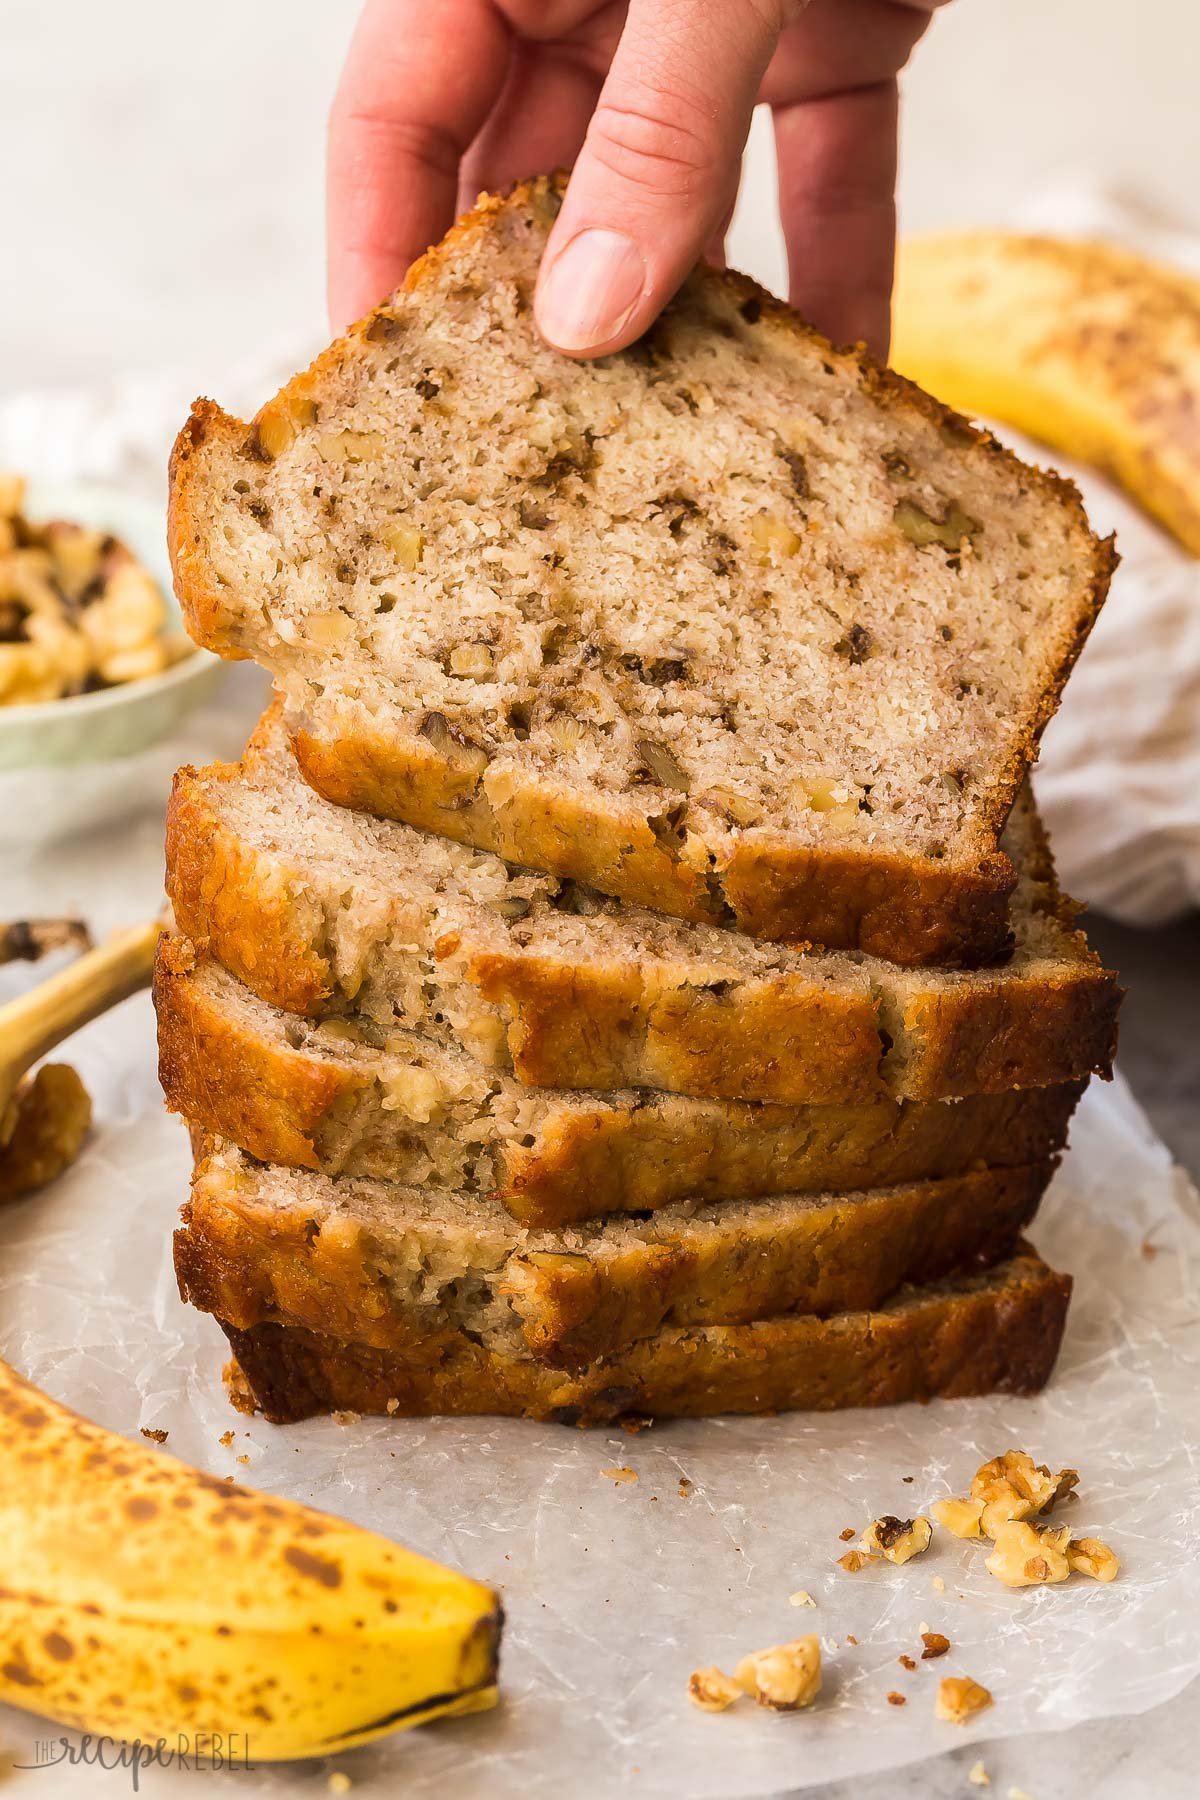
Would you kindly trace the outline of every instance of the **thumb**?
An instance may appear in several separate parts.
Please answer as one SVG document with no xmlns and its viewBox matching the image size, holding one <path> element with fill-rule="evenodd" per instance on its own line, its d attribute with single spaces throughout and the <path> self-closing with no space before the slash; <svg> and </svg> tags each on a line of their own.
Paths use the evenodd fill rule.
<svg viewBox="0 0 1200 1800">
<path fill-rule="evenodd" d="M 595 356 L 621 348 L 637 338 L 656 317 L 714 236 L 736 191 L 740 160 L 760 84 L 780 36 L 782 7 L 746 0 L 631 0 L 627 21 L 542 262 L 535 300 L 537 326 L 548 343 L 573 356 Z"/>
</svg>

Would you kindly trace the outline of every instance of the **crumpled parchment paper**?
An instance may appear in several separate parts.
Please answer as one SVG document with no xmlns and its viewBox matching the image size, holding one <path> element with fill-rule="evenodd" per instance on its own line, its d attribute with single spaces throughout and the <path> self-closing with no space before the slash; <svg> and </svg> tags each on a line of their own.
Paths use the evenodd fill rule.
<svg viewBox="0 0 1200 1800">
<path fill-rule="evenodd" d="M 282 1429 L 231 1412 L 220 1381 L 225 1345 L 212 1321 L 185 1310 L 176 1297 L 168 1241 L 189 1168 L 183 1128 L 159 1109 L 149 999 L 140 995 L 78 1036 L 70 1049 L 97 1099 L 98 1129 L 80 1164 L 52 1189 L 0 1211 L 0 1352 L 52 1394 L 121 1432 L 166 1428 L 167 1450 L 209 1469 L 350 1517 L 500 1586 L 508 1615 L 498 1711 L 383 1741 L 326 1765 L 227 1776 L 240 1796 L 320 1791 L 332 1765 L 351 1774 L 355 1794 L 754 1796 L 896 1766 L 964 1743 L 1147 1709 L 1177 1693 L 1200 1669 L 1196 1432 L 1200 1358 L 1196 1295 L 1200 1226 L 1197 1199 L 1121 1083 L 1092 1086 L 1034 1235 L 1044 1255 L 1078 1279 L 1065 1350 L 1052 1386 L 1038 1399 L 993 1398 L 871 1412 L 664 1424 L 635 1436 L 504 1421 L 319 1421 Z M 979 1462 L 1012 1445 L 1082 1471 L 1081 1500 L 1067 1511 L 1072 1527 L 1110 1540 L 1124 1563 L 1117 1582 L 1009 1592 L 983 1570 L 983 1549 L 935 1533 L 933 1550 L 907 1565 L 842 1572 L 840 1531 L 886 1511 L 906 1515 L 966 1486 Z M 811 1631 L 825 1639 L 826 1691 L 810 1711 L 777 1717 L 745 1703 L 722 1716 L 701 1715 L 684 1696 L 689 1671 Z M 938 1678 L 965 1672 L 992 1689 L 996 1705 L 963 1731 L 932 1718 Z M 18 1762 L 32 1762 L 35 1742 L 58 1734 L 27 1715 L 0 1709 L 0 1739 Z M 920 1656 L 923 1623 L 951 1638 L 952 1652 L 906 1673 L 897 1656 Z M 144 1780 L 155 1795 L 195 1794 L 195 1774 L 150 1770 Z M 45 1797 L 56 1775 L 36 1770 L 12 1778 Z M 639 1479 L 617 1485 L 602 1470 L 629 1465 Z M 815 1611 L 788 1604 L 800 1587 L 815 1596 Z"/>
</svg>

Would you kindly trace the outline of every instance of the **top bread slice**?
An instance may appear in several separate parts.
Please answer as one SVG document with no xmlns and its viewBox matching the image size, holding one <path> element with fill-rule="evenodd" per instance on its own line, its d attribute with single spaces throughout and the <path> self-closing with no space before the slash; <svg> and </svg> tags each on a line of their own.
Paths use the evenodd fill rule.
<svg viewBox="0 0 1200 1800">
<path fill-rule="evenodd" d="M 858 350 L 837 350 L 743 276 L 697 270 L 647 337 L 624 353 L 583 364 L 560 357 L 538 339 L 529 300 L 562 185 L 544 177 L 481 203 L 411 271 L 402 289 L 293 381 L 247 425 L 199 401 L 173 452 L 170 536 L 177 591 L 194 637 L 227 656 L 255 656 L 277 677 L 304 775 L 329 798 L 407 822 L 669 913 L 787 942 L 862 948 L 900 963 L 980 965 L 1006 953 L 1012 869 L 998 835 L 1106 589 L 1114 553 L 1092 536 L 1073 487 L 1027 465 Z"/>
</svg>

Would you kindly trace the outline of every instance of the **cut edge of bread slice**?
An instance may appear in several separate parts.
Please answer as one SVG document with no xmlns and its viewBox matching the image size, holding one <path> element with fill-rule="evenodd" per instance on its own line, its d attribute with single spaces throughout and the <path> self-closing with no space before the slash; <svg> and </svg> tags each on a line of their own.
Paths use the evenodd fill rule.
<svg viewBox="0 0 1200 1800">
<path fill-rule="evenodd" d="M 810 766 L 809 751 L 749 826 L 736 822 L 746 796 L 729 813 L 720 782 L 676 779 L 691 734 L 704 736 L 702 762 L 733 758 L 739 779 L 778 783 L 776 752 L 728 750 L 715 726 L 685 726 L 689 714 L 671 712 L 671 741 L 650 744 L 631 712 L 603 747 L 562 752 L 548 720 L 528 727 L 512 721 L 529 710 L 512 682 L 478 685 L 479 674 L 433 676 L 400 705 L 384 696 L 405 678 L 380 672 L 379 634 L 391 623 L 357 620 L 352 655 L 344 627 L 365 609 L 372 550 L 338 564 L 347 585 L 340 603 L 327 597 L 337 589 L 301 558 L 295 593 L 319 592 L 325 611 L 309 625 L 290 616 L 283 539 L 272 538 L 272 507 L 294 499 L 307 478 L 317 506 L 329 503 L 311 468 L 325 469 L 320 408 L 338 413 L 330 397 L 346 379 L 401 365 L 409 324 L 429 328 L 420 308 L 427 296 L 449 308 L 443 330 L 470 337 L 472 259 L 485 259 L 495 244 L 521 244 L 521 272 L 505 289 L 511 314 L 506 341 L 523 332 L 521 352 L 527 360 L 550 355 L 527 330 L 522 287 L 532 279 L 537 247 L 549 229 L 562 183 L 548 178 L 522 184 L 504 198 L 488 196 L 412 269 L 400 293 L 332 346 L 247 425 L 200 401 L 176 443 L 172 466 L 170 536 L 176 587 L 196 639 L 228 655 L 254 655 L 270 666 L 290 696 L 288 715 L 303 773 L 337 803 L 368 808 L 686 918 L 735 923 L 743 932 L 786 941 L 858 947 L 910 964 L 981 964 L 1001 955 L 1007 945 L 1006 900 L 1014 878 L 997 836 L 1108 586 L 1113 551 L 1090 534 L 1074 488 L 1059 478 L 1025 466 L 985 434 L 860 351 L 836 350 L 743 276 L 702 270 L 687 285 L 659 333 L 673 330 L 690 305 L 710 311 L 717 331 L 737 341 L 733 372 L 742 379 L 755 355 L 789 359 L 872 420 L 873 443 L 881 418 L 1001 497 L 1032 528 L 1014 536 L 996 566 L 1011 601 L 1018 574 L 1010 565 L 1040 534 L 1060 537 L 1069 564 L 1047 575 L 1055 600 L 1035 642 L 1014 638 L 1013 681 L 1026 680 L 1021 696 L 1000 695 L 971 712 L 972 732 L 997 734 L 978 767 L 919 783 L 930 829 L 894 826 L 863 790 Z M 907 495 L 914 476 L 897 450 L 889 476 L 897 515 L 908 505 L 934 533 L 913 535 L 903 554 L 933 554 L 961 571 L 965 552 Z M 794 471 L 805 459 L 773 432 L 760 431 L 780 483 L 792 472 L 798 526 L 812 502 Z M 788 608 L 806 586 L 781 568 L 775 535 L 768 533 L 759 577 Z M 910 584 L 953 595 L 929 559 L 879 589 L 906 606 Z M 328 478 L 371 507 L 372 479 L 353 474 L 359 458 L 329 451 L 335 468 Z M 644 360 L 657 354 L 652 340 L 602 364 L 614 378 L 641 369 L 635 379 L 649 392 Z M 424 577 L 402 567 L 409 556 L 388 525 L 389 567 L 401 568 L 389 587 L 415 594 Z M 858 682 L 852 620 L 832 647 L 840 672 Z M 752 533 L 718 580 L 744 582 L 757 540 Z M 564 705 L 579 734 L 579 700 L 588 682 L 571 664 Z M 413 402 L 431 432 L 448 409 L 436 393 Z M 552 364 L 565 381 L 598 380 L 593 365 Z M 918 787 L 890 772 L 898 818 Z M 637 705 L 658 718 L 662 706 L 639 674 Z M 463 421 L 446 424 L 451 456 L 470 434 Z M 716 694 L 730 666 L 727 651 L 705 678 Z M 546 681 L 568 681 L 568 672 L 536 677 L 534 711 L 546 699 Z M 853 688 L 855 704 L 868 702 L 877 676 Z M 410 622 L 391 592 L 394 629 Z M 784 525 L 788 543 L 805 544 L 806 531 Z M 533 475 L 514 479 L 514 491 L 535 492 Z M 957 686 L 971 696 L 976 665 Z M 441 390 L 427 374 L 412 388 Z M 665 526 L 662 556 L 675 555 Z"/>
<path fill-rule="evenodd" d="M 1007 965 L 983 971 L 908 971 L 852 952 L 802 952 L 630 907 L 416 829 L 331 806 L 302 782 L 274 707 L 261 720 L 241 763 L 178 772 L 167 817 L 167 884 L 178 924 L 270 1005 L 315 1018 L 355 1013 L 389 1029 L 407 1027 L 462 1048 L 488 1069 L 511 1070 L 525 1085 L 587 1089 L 646 1088 L 710 1098 L 794 1104 L 848 1104 L 885 1093 L 924 1099 L 1053 1083 L 1111 1071 L 1119 988 L 1074 926 L 1028 793 L 1018 797 L 1002 840 L 1020 875 L 1011 914 L 1017 949 Z"/>
<path fill-rule="evenodd" d="M 462 1052 L 401 1030 L 374 1043 L 357 1021 L 308 1022 L 271 1009 L 187 941 L 167 935 L 160 945 L 155 982 L 162 1085 L 171 1110 L 240 1146 L 257 1160 L 341 1177 L 362 1176 L 477 1196 L 482 1209 L 492 1197 L 525 1225 L 563 1225 L 601 1215 L 780 1193 L 878 1187 L 1051 1159 L 1061 1150 L 1080 1087 L 1074 1084 L 945 1102 L 897 1102 L 885 1097 L 843 1107 L 785 1107 L 626 1091 L 608 1094 L 523 1089 L 510 1077 L 486 1071 Z"/>
<path fill-rule="evenodd" d="M 827 1315 L 876 1307 L 906 1283 L 928 1284 L 959 1270 L 986 1267 L 1008 1257 L 1038 1208 L 1050 1166 L 972 1172 L 951 1180 L 845 1194 L 783 1195 L 767 1199 L 670 1206 L 649 1217 L 619 1218 L 553 1231 L 523 1229 L 494 1200 L 378 1181 L 338 1179 L 261 1164 L 221 1140 L 207 1139 L 197 1162 L 176 1256 L 185 1298 L 244 1327 L 281 1317 L 340 1338 L 386 1349 L 453 1327 L 490 1350 L 560 1368 L 579 1368 L 670 1325 L 736 1324 L 791 1311 Z"/>
<path fill-rule="evenodd" d="M 482 1347 L 462 1332 L 447 1331 L 384 1350 L 345 1342 L 283 1320 L 241 1328 L 216 1312 L 236 1360 L 227 1374 L 234 1403 L 279 1424 L 337 1411 L 405 1417 L 475 1414 L 526 1417 L 577 1426 L 603 1426 L 623 1418 L 701 1417 L 874 1406 L 996 1393 L 1031 1394 L 1041 1390 L 1053 1372 L 1065 1326 L 1072 1283 L 1025 1246 L 1011 1260 L 989 1271 L 899 1292 L 883 1309 L 820 1318 L 796 1313 L 738 1326 L 669 1327 L 576 1373 L 559 1372 Z M 211 1298 L 236 1316 L 240 1308 L 237 1272 L 215 1269 Z"/>
</svg>

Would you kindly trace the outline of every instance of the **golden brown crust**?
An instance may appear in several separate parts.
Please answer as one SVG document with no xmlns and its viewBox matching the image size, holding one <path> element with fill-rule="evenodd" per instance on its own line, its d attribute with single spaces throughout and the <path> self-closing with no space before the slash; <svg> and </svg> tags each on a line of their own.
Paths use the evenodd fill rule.
<svg viewBox="0 0 1200 1800">
<path fill-rule="evenodd" d="M 274 1046 L 258 1042 L 241 1021 L 204 1005 L 201 993 L 191 979 L 197 952 L 189 940 L 164 932 L 155 951 L 154 998 L 158 1023 L 159 1075 L 169 1107 L 181 1111 L 180 1096 L 187 1096 L 189 1120 L 223 1135 L 263 1159 L 300 1167 L 318 1166 L 313 1132 L 341 1106 L 352 1102 L 359 1085 L 351 1068 L 310 1058 L 289 1057 Z"/>
<path fill-rule="evenodd" d="M 1061 1341 L 1072 1283 L 1028 1252 L 989 1276 L 929 1290 L 911 1289 L 882 1311 L 840 1314 L 825 1320 L 797 1313 L 749 1325 L 669 1328 L 575 1375 L 552 1372 L 535 1363 L 487 1352 L 461 1333 L 427 1334 L 398 1352 L 346 1344 L 299 1327 L 265 1323 L 247 1330 L 223 1326 L 243 1375 L 265 1417 L 282 1423 L 333 1410 L 408 1416 L 483 1413 L 598 1426 L 624 1416 L 693 1417 L 802 1409 L 825 1410 L 997 1392 L 1033 1393 L 1048 1381 Z"/>
<path fill-rule="evenodd" d="M 779 978 L 740 983 L 736 1007 L 683 980 L 656 984 L 643 964 L 569 960 L 528 950 L 504 952 L 482 947 L 463 953 L 461 972 L 502 1015 L 514 1073 L 529 1085 L 606 1089 L 646 1083 L 672 1092 L 785 1102 L 851 1102 L 880 1092 L 880 1043 L 873 1000 L 864 992 L 838 992 L 806 979 Z M 212 785 L 241 778 L 239 764 L 177 771 L 167 815 L 166 858 L 168 892 L 180 931 L 207 944 L 224 965 L 269 1004 L 313 1018 L 336 1009 L 339 983 L 323 907 L 313 898 L 303 872 L 244 844 L 207 797 Z"/>
<path fill-rule="evenodd" d="M 601 795 L 556 787 L 537 771 L 506 770 L 503 804 L 492 805 L 485 780 L 464 805 L 461 774 L 417 735 L 363 721 L 352 731 L 324 737 L 313 727 L 292 722 L 292 742 L 301 771 L 314 788 L 333 803 L 390 817 L 494 852 L 507 859 L 585 882 L 605 893 L 691 921 L 732 924 L 750 936 L 796 944 L 855 948 L 906 965 L 980 966 L 1000 960 L 1011 948 L 1006 901 L 1017 879 L 1010 860 L 999 850 L 980 856 L 972 867 L 846 847 L 799 847 L 767 832 L 748 831 L 733 845 L 728 862 L 701 872 L 665 850 L 645 818 Z"/>
<path fill-rule="evenodd" d="M 1116 975 L 1093 960 L 1078 967 L 1044 972 L 1026 981 L 998 983 L 982 988 L 924 989 L 902 1011 L 902 1027 L 917 1047 L 904 1081 L 905 1092 L 924 1099 L 963 1091 L 964 1080 L 982 1092 L 999 1092 L 1037 1078 L 1038 1070 L 1057 1069 L 1064 1079 L 1079 1079 L 1091 1071 L 1110 1073 L 1118 1037 L 1117 1013 L 1122 993 Z"/>
<path fill-rule="evenodd" d="M 710 1097 L 807 1104 L 849 1104 L 887 1091 L 925 1099 L 1054 1083 L 1111 1071 L 1120 988 L 1079 937 L 1027 976 L 1014 964 L 992 978 L 956 985 L 937 974 L 907 981 L 905 1005 L 890 1002 L 886 979 L 875 991 L 820 980 L 820 958 L 807 970 L 740 979 L 732 995 L 705 985 L 700 953 L 695 967 L 598 956 L 576 959 L 517 946 L 501 949 L 460 937 L 454 950 L 456 979 L 473 986 L 491 1008 L 517 1078 L 531 1085 L 604 1090 L 634 1085 Z M 269 1004 L 314 1018 L 359 1002 L 343 985 L 328 917 L 343 905 L 343 885 L 331 900 L 303 858 L 254 851 L 223 821 L 220 786 L 243 779 L 242 765 L 216 765 L 202 772 L 180 770 L 167 817 L 167 881 L 178 924 Z M 1045 894 L 1047 906 L 1068 929 L 1074 905 L 1058 896 L 1045 835 L 1032 813 L 1026 874 Z M 390 916 L 371 900 L 380 945 L 393 936 Z M 418 942 L 412 957 L 433 955 L 440 968 L 445 942 Z M 408 922 L 398 941 L 412 939 Z"/>
<path fill-rule="evenodd" d="M 307 1015 L 318 1014 L 334 995 L 336 979 L 324 945 L 323 911 L 306 900 L 302 884 L 285 880 L 223 823 L 218 812 L 207 802 L 199 771 L 186 765 L 176 772 L 167 812 L 165 850 L 168 894 L 179 929 L 192 939 L 210 941 L 218 957 L 256 993 L 289 1011 Z M 203 783 L 237 779 L 241 772 L 237 764 L 219 764 L 203 770 Z"/>
<path fill-rule="evenodd" d="M 794 1108 L 659 1095 L 559 1095 L 546 1090 L 519 1136 L 497 1132 L 492 1157 L 492 1192 L 522 1224 L 555 1226 L 611 1212 L 653 1210 L 680 1198 L 749 1198 L 782 1191 L 845 1191 L 954 1174 L 990 1164 L 1008 1167 L 1058 1154 L 1079 1087 L 1066 1084 L 1047 1089 L 916 1105 L 879 1097 L 860 1106 Z M 155 982 L 162 1083 L 169 1107 L 266 1163 L 378 1178 L 411 1179 L 413 1144 L 422 1170 L 429 1160 L 404 1113 L 390 1109 L 368 1051 L 355 1061 L 340 1061 L 259 1033 L 245 1011 L 235 1014 L 195 976 L 195 947 L 168 935 L 160 949 Z"/>
<path fill-rule="evenodd" d="M 930 1283 L 963 1268 L 987 1267 L 1008 1256 L 1035 1212 L 1051 1168 L 1043 1165 L 820 1201 L 783 1209 L 763 1204 L 758 1218 L 724 1227 L 720 1218 L 707 1218 L 702 1234 L 683 1220 L 650 1238 L 629 1239 L 616 1248 L 605 1237 L 553 1239 L 514 1232 L 510 1253 L 486 1278 L 488 1293 L 508 1301 L 500 1345 L 553 1367 L 575 1369 L 672 1324 L 736 1324 L 795 1310 L 820 1315 L 873 1308 L 907 1282 Z M 182 1297 L 242 1329 L 279 1319 L 350 1341 L 396 1351 L 446 1315 L 430 1300 L 401 1297 L 389 1272 L 387 1227 L 327 1213 L 327 1195 L 290 1188 L 285 1203 L 225 1154 L 199 1160 L 176 1245 Z M 493 1306 L 483 1300 L 471 1334 L 492 1343 Z M 399 1224 L 391 1254 L 404 1255 L 406 1225 Z M 440 1268 L 451 1252 L 429 1249 L 432 1264 Z M 442 1241 L 427 1224 L 430 1246 Z"/>
<path fill-rule="evenodd" d="M 572 961 L 552 954 L 479 950 L 463 958 L 463 973 L 506 1020 L 506 1041 L 516 1076 L 529 1085 L 609 1090 L 636 1084 L 694 1096 L 788 1104 L 850 1103 L 869 1100 L 883 1091 L 879 1068 L 882 1053 L 873 1000 L 865 993 L 838 991 L 786 975 L 738 982 L 736 996 L 725 996 L 721 981 L 706 987 L 654 970 L 641 961 Z"/>
<path fill-rule="evenodd" d="M 819 344 L 830 363 L 893 410 L 915 412 L 965 444 L 984 449 L 1031 487 L 1067 505 L 1090 544 L 1090 568 L 1056 651 L 1055 672 L 1003 767 L 993 772 L 973 848 L 958 861 L 797 847 L 752 830 L 734 846 L 727 868 L 693 869 L 663 848 L 644 815 L 574 790 L 548 800 L 549 783 L 519 770 L 506 777 L 503 803 L 492 803 L 483 786 L 464 796 L 462 774 L 413 729 L 373 727 L 363 721 L 348 732 L 293 720 L 296 754 L 311 784 L 337 803 L 366 808 L 594 885 L 605 892 L 687 918 L 733 922 L 750 935 L 838 947 L 857 947 L 907 965 L 986 966 L 1008 949 L 1005 901 L 1014 877 L 995 842 L 1066 679 L 1103 603 L 1115 558 L 1112 543 L 1091 539 L 1076 490 L 1069 482 L 1025 465 L 990 437 L 896 374 L 875 364 L 862 347 L 836 350 L 787 308 L 743 275 L 709 272 L 705 278 L 743 302 L 753 297 L 762 317 L 795 338 Z M 228 656 L 247 654 L 205 554 L 204 469 L 216 446 L 254 445 L 253 430 L 207 401 L 198 401 L 172 452 L 169 540 L 177 594 L 196 640 Z M 519 183 L 508 197 L 486 196 L 407 273 L 406 293 L 432 283 L 455 248 L 486 232 L 489 219 L 506 204 L 539 204 L 566 185 L 562 174 Z M 372 313 L 282 390 L 291 399 L 317 394 L 324 374 L 339 371 L 348 348 L 372 328 Z"/>
</svg>

